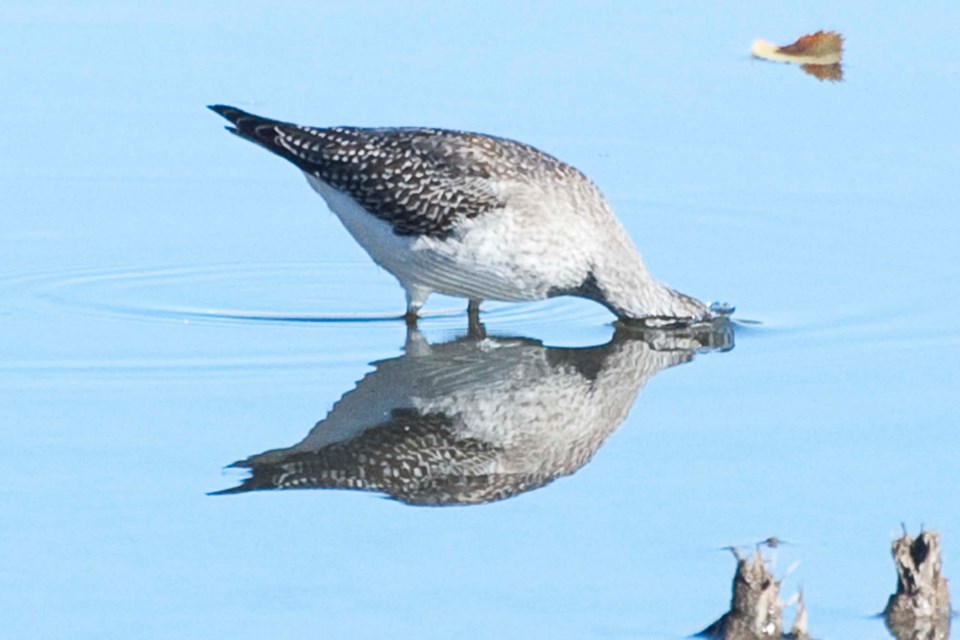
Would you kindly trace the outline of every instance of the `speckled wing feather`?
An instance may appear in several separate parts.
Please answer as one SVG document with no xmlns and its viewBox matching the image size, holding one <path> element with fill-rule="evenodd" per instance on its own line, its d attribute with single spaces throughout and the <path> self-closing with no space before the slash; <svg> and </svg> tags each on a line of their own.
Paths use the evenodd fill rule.
<svg viewBox="0 0 960 640">
<path fill-rule="evenodd" d="M 217 105 L 209 107 L 235 125 L 231 131 L 276 153 L 334 188 L 347 194 L 373 215 L 389 223 L 397 235 L 448 236 L 461 221 L 505 206 L 500 187 L 505 182 L 538 177 L 548 174 L 580 175 L 575 169 L 533 148 L 514 141 L 477 134 L 437 129 L 407 128 L 387 128 L 373 129 L 349 127 L 319 128 L 304 127 L 259 117 L 231 107 Z"/>
<path fill-rule="evenodd" d="M 440 414 L 422 414 L 414 410 L 396 409 L 388 422 L 369 428 L 355 439 L 329 445 L 316 451 L 297 451 L 278 457 L 260 455 L 232 465 L 251 469 L 252 475 L 240 485 L 216 494 L 241 493 L 258 490 L 335 488 L 382 492 L 405 503 L 424 505 L 474 504 L 499 500 L 542 486 L 554 478 L 529 474 L 496 473 L 490 470 L 502 452 L 491 444 L 478 440 L 456 436 L 451 428 L 455 418 Z"/>
</svg>

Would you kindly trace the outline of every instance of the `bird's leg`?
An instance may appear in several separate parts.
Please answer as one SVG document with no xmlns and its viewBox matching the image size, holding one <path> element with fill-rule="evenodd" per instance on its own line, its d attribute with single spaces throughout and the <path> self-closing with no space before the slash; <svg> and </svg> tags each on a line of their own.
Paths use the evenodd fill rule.
<svg viewBox="0 0 960 640">
<path fill-rule="evenodd" d="M 429 295 L 430 291 L 414 287 L 414 288 L 405 288 L 407 306 L 407 310 L 403 318 L 409 327 L 416 327 L 419 316 L 419 311 Z"/>
<path fill-rule="evenodd" d="M 480 319 L 480 308 L 481 300 L 469 299 L 467 311 L 468 317 L 468 336 L 473 339 L 480 340 L 485 339 L 487 334 L 485 328 Z"/>
<path fill-rule="evenodd" d="M 406 313 L 402 316 L 408 327 L 409 328 L 416 328 L 418 323 L 419 315 L 419 307 L 408 307 Z"/>
<path fill-rule="evenodd" d="M 430 346 L 415 324 L 407 324 L 406 338 L 404 348 L 404 353 L 406 356 L 417 357 L 425 356 L 429 354 L 431 350 Z"/>
</svg>

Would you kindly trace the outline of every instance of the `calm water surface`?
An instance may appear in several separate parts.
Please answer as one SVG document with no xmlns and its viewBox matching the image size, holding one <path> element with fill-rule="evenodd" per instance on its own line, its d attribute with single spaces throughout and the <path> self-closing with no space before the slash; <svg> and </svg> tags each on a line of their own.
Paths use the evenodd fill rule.
<svg viewBox="0 0 960 640">
<path fill-rule="evenodd" d="M 248 638 L 307 634 L 355 638 L 679 638 L 703 629 L 726 609 L 734 561 L 721 547 L 781 536 L 777 572 L 800 560 L 783 589 L 803 587 L 815 638 L 887 638 L 877 614 L 896 583 L 887 545 L 902 523 L 941 531 L 947 577 L 960 577 L 960 402 L 958 110 L 960 103 L 960 9 L 947 3 L 898 8 L 774 6 L 636 8 L 623 4 L 416 6 L 378 4 L 137 8 L 121 2 L 83 9 L 65 2 L 0 6 L 0 81 L 7 152 L 0 157 L 0 415 L 5 441 L 0 450 L 0 612 L 9 638 Z M 433 299 L 419 334 L 406 335 L 401 288 L 369 261 L 291 166 L 227 135 L 204 104 L 222 102 L 307 124 L 423 124 L 489 132 L 530 142 L 580 167 L 604 189 L 655 274 L 685 293 L 738 306 L 732 329 L 680 338 L 623 333 L 602 308 L 577 300 L 486 307 L 487 341 L 470 339 L 461 301 Z M 750 60 L 746 51 L 757 36 L 785 43 L 823 27 L 847 36 L 844 83 L 821 82 L 793 67 Z M 266 490 L 296 484 L 370 490 Z"/>
</svg>

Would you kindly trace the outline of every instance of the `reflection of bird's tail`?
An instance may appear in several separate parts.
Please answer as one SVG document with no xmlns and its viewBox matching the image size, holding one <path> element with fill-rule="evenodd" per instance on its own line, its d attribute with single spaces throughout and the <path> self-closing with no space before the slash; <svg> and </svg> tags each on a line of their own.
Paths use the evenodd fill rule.
<svg viewBox="0 0 960 640">
<path fill-rule="evenodd" d="M 251 490 L 243 484 L 237 486 L 217 491 L 208 492 L 206 495 L 210 496 L 229 495 L 229 494 L 244 493 Z"/>
</svg>

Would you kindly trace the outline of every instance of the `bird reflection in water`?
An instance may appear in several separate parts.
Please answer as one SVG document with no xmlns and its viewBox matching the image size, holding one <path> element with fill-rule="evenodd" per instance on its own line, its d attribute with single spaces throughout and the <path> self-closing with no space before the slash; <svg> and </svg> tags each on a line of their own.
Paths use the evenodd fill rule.
<svg viewBox="0 0 960 640">
<path fill-rule="evenodd" d="M 544 486 L 559 477 L 572 474 L 586 464 L 610 434 L 624 421 L 643 385 L 662 369 L 691 361 L 696 352 L 733 349 L 733 329 L 724 317 L 708 323 L 673 329 L 652 329 L 619 325 L 608 344 L 586 348 L 553 348 L 531 339 L 488 337 L 476 326 L 468 336 L 441 344 L 429 344 L 417 330 L 411 328 L 403 356 L 372 363 L 375 369 L 344 395 L 299 444 L 254 455 L 230 466 L 250 469 L 251 475 L 238 486 L 216 493 L 230 494 L 269 489 L 349 489 L 378 492 L 412 505 L 480 504 L 504 499 Z"/>
</svg>

